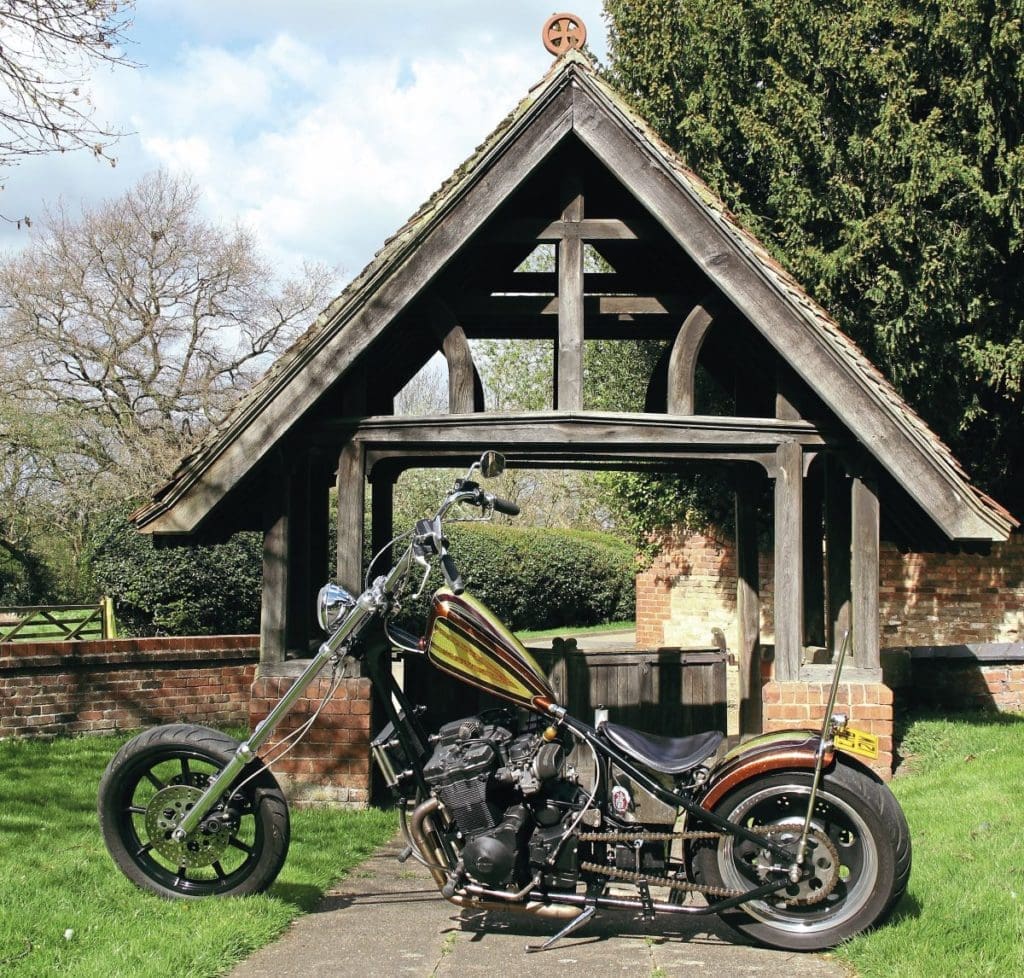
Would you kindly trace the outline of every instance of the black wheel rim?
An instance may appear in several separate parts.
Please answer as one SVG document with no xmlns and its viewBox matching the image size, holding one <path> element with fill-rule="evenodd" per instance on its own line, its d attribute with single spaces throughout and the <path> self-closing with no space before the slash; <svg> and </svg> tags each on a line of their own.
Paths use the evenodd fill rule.
<svg viewBox="0 0 1024 978">
<path fill-rule="evenodd" d="M 210 814 L 219 817 L 222 827 L 216 835 L 199 829 L 188 841 L 186 851 L 195 846 L 194 855 L 177 859 L 169 857 L 168 828 L 162 821 L 159 834 L 154 834 L 155 808 L 164 807 L 178 819 L 190 805 L 189 799 L 197 796 L 223 767 L 224 762 L 193 748 L 170 747 L 138 758 L 123 773 L 116 818 L 119 835 L 128 857 L 143 874 L 160 886 L 183 896 L 201 897 L 232 891 L 251 875 L 263 852 L 265 836 L 251 790 L 244 788 L 225 806 L 222 801 Z M 174 797 L 178 803 L 160 807 L 160 798 Z"/>
</svg>

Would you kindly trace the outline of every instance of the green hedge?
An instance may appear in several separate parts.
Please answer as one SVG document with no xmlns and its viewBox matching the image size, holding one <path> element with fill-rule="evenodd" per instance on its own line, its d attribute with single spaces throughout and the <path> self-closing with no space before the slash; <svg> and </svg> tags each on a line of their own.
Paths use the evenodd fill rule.
<svg viewBox="0 0 1024 978">
<path fill-rule="evenodd" d="M 470 590 L 515 630 L 592 624 L 634 617 L 635 565 L 633 549 L 616 538 L 598 533 L 485 524 L 454 524 L 449 527 L 450 551 Z M 241 533 L 222 545 L 154 547 L 150 537 L 135 532 L 122 512 L 105 520 L 92 548 L 91 568 L 96 591 L 114 597 L 119 624 L 135 635 L 252 633 L 259 630 L 262 549 L 258 533 Z M 403 622 L 419 634 L 426 619 L 428 595 L 402 613 Z M 435 571 L 428 593 L 441 583 L 440 571 Z"/>
<path fill-rule="evenodd" d="M 601 533 L 488 524 L 454 524 L 446 528 L 450 541 L 449 551 L 465 581 L 468 590 L 485 603 L 508 625 L 516 630 L 588 625 L 633 618 L 635 609 L 635 554 L 632 548 L 615 537 Z M 422 598 L 414 613 L 405 616 L 410 626 L 425 615 L 426 599 Z M 442 581 L 438 570 L 431 581 L 430 591 Z"/>
<path fill-rule="evenodd" d="M 258 533 L 238 533 L 223 544 L 208 546 L 154 546 L 150 536 L 138 533 L 128 522 L 124 511 L 106 519 L 94 538 L 90 563 L 95 591 L 114 597 L 118 624 L 133 635 L 175 635 L 250 634 L 259 631 L 262 564 L 262 541 Z"/>
</svg>

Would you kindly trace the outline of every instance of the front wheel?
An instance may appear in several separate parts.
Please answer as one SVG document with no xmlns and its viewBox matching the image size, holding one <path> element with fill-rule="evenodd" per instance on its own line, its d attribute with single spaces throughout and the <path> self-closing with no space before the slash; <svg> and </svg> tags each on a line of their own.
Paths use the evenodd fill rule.
<svg viewBox="0 0 1024 978">
<path fill-rule="evenodd" d="M 98 812 L 105 845 L 120 869 L 137 885 L 168 898 L 194 898 L 213 895 L 243 895 L 260 892 L 272 884 L 285 860 L 289 843 L 289 818 L 286 800 L 269 771 L 257 773 L 259 761 L 243 770 L 234 784 L 189 837 L 179 843 L 171 837 L 174 828 L 236 752 L 239 743 L 225 734 L 205 727 L 177 724 L 148 730 L 125 744 L 108 765 L 99 787 Z"/>
<path fill-rule="evenodd" d="M 827 949 L 884 921 L 906 888 L 910 874 L 911 850 L 908 825 L 897 802 L 883 782 L 864 771 L 839 763 L 821 779 L 813 811 L 804 879 L 765 899 L 751 902 L 721 916 L 727 924 L 760 943 L 780 949 L 813 951 Z M 812 784 L 812 774 L 801 771 L 775 774 L 743 783 L 716 806 L 716 813 L 747 827 L 765 833 L 784 846 L 796 848 L 805 817 Z M 692 855 L 691 868 L 697 882 L 735 890 L 748 890 L 780 877 L 780 871 L 762 847 L 728 835 L 717 842 L 700 846 Z"/>
</svg>

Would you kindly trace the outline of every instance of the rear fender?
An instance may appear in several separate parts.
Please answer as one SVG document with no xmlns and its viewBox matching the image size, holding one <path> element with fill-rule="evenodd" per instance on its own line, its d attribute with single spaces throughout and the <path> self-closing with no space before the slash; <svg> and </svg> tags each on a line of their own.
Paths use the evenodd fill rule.
<svg viewBox="0 0 1024 978">
<path fill-rule="evenodd" d="M 779 770 L 813 770 L 816 764 L 821 734 L 808 730 L 788 730 L 765 734 L 743 743 L 729 751 L 712 771 L 706 791 L 700 801 L 702 807 L 712 811 L 726 795 L 743 782 Z M 826 770 L 834 761 L 836 751 L 830 747 L 825 751 L 824 764 Z"/>
</svg>

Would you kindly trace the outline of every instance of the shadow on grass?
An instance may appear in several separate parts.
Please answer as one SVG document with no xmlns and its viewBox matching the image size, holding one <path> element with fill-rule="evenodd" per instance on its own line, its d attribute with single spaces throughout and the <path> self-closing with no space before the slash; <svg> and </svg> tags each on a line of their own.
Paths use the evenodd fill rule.
<svg viewBox="0 0 1024 978">
<path fill-rule="evenodd" d="M 270 896 L 291 904 L 305 912 L 309 912 L 315 909 L 324 894 L 324 889 L 310 884 L 276 882 L 269 890 Z"/>
<path fill-rule="evenodd" d="M 923 910 L 923 905 L 914 892 L 907 891 L 899 901 L 888 921 L 889 926 L 895 925 L 907 920 L 919 919 Z"/>
</svg>

